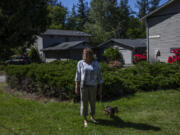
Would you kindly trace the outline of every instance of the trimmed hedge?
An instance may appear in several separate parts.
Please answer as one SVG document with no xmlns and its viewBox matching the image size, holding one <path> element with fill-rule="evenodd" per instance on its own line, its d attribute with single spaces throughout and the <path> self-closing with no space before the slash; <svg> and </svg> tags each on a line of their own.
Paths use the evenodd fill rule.
<svg viewBox="0 0 180 135">
<path fill-rule="evenodd" d="M 160 63 L 150 64 L 146 62 L 142 62 L 133 67 L 126 68 L 121 69 L 111 68 L 106 65 L 108 64 L 102 63 L 100 64 L 103 75 L 104 84 L 103 85 L 103 99 L 110 99 L 114 97 L 118 97 L 123 96 L 127 94 L 132 94 L 136 92 L 141 90 L 146 91 L 150 91 L 159 89 L 180 88 L 180 64 L 170 64 Z M 10 65 L 6 67 L 7 79 L 8 83 L 12 88 L 16 88 L 18 90 L 24 90 L 32 93 L 37 92 L 49 97 L 57 97 L 62 100 L 67 99 L 72 99 L 74 96 L 74 87 L 75 83 L 74 81 L 76 69 L 77 61 L 55 61 L 55 62 L 43 64 L 39 64 L 23 65 L 24 66 L 16 65 Z"/>
<path fill-rule="evenodd" d="M 62 99 L 72 98 L 74 86 L 74 76 L 76 68 L 75 69 L 77 62 L 75 61 L 71 61 L 67 62 L 58 62 L 43 64 L 33 64 L 20 66 L 18 65 L 11 65 L 6 68 L 7 77 L 7 81 L 9 85 L 13 88 L 17 88 L 19 90 L 24 90 L 28 92 L 34 93 L 35 92 L 41 93 L 46 96 L 51 97 L 58 97 Z"/>
</svg>

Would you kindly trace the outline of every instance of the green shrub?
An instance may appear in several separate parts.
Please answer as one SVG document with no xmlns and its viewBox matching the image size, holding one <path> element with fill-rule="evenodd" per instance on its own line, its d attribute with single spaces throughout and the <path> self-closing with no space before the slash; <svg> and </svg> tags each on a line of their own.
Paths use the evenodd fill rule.
<svg viewBox="0 0 180 135">
<path fill-rule="evenodd" d="M 33 47 L 32 46 L 28 54 L 28 55 L 33 63 L 40 63 L 41 61 L 39 54 L 35 48 Z"/>
<path fill-rule="evenodd" d="M 122 57 L 117 48 L 110 47 L 104 52 L 103 56 L 107 58 L 106 59 L 109 61 L 112 61 L 122 59 Z"/>
<path fill-rule="evenodd" d="M 103 99 L 110 99 L 114 97 L 118 97 L 126 95 L 135 93 L 137 91 L 150 91 L 160 89 L 179 88 L 180 86 L 179 79 L 180 81 L 180 66 L 177 64 L 170 64 L 160 63 L 150 64 L 146 62 L 142 62 L 133 67 L 123 69 L 119 69 L 108 67 L 107 63 L 100 63 L 101 68 L 104 82 L 103 85 Z M 11 65 L 7 66 L 5 70 L 7 74 L 7 80 L 9 84 L 12 88 L 16 88 L 19 90 L 24 90 L 31 93 L 35 92 L 40 93 L 46 96 L 51 97 L 58 97 L 62 100 L 67 99 L 72 99 L 74 96 L 74 87 L 75 83 L 74 81 L 76 70 L 77 61 L 68 60 L 70 61 L 55 61 L 50 63 L 42 64 L 18 65 Z"/>
</svg>

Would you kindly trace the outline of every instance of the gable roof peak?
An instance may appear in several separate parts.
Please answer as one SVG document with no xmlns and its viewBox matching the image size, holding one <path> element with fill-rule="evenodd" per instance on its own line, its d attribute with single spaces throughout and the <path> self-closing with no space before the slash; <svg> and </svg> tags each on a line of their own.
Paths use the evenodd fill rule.
<svg viewBox="0 0 180 135">
<path fill-rule="evenodd" d="M 168 1 L 158 8 L 146 15 L 139 20 L 144 20 L 156 13 L 160 11 L 162 9 L 168 6 L 174 2 L 178 0 L 170 0 Z"/>
</svg>

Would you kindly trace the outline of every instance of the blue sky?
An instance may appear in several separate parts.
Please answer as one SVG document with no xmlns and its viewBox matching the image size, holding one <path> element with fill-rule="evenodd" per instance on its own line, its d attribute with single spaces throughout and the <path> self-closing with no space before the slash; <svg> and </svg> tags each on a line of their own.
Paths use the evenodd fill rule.
<svg viewBox="0 0 180 135">
<path fill-rule="evenodd" d="M 61 1 L 64 6 L 68 8 L 69 12 L 72 8 L 73 4 L 75 4 L 75 6 L 78 2 L 78 0 L 58 0 Z M 132 10 L 137 11 L 136 0 L 129 0 L 129 4 L 132 9 Z M 160 5 L 168 1 L 166 0 L 161 0 L 161 1 Z M 89 4 L 90 6 L 90 1 L 92 0 L 86 0 Z"/>
</svg>

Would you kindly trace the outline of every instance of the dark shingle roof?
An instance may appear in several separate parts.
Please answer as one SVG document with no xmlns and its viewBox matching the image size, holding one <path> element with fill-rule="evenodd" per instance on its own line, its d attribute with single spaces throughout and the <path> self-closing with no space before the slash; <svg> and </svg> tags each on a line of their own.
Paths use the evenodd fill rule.
<svg viewBox="0 0 180 135">
<path fill-rule="evenodd" d="M 146 47 L 146 39 L 112 39 L 110 40 L 105 42 L 97 46 L 100 47 L 101 47 L 110 42 L 115 42 L 123 45 L 128 47 L 135 48 L 142 47 Z"/>
<path fill-rule="evenodd" d="M 72 41 L 70 42 L 64 42 L 56 45 L 52 47 L 47 47 L 49 48 L 42 49 L 42 51 L 47 51 L 60 50 L 67 50 L 76 46 L 82 43 L 86 42 L 88 41 Z"/>
<path fill-rule="evenodd" d="M 48 29 L 43 33 L 41 34 L 44 35 L 55 35 L 59 36 L 57 35 L 64 36 L 81 36 L 90 37 L 91 35 L 81 31 L 67 30 L 58 30 L 52 29 Z"/>
<path fill-rule="evenodd" d="M 143 20 L 151 16 L 162 9 L 166 7 L 172 3 L 176 1 L 177 0 L 171 0 L 167 2 L 158 8 L 151 12 L 147 15 L 140 19 Z"/>
</svg>

